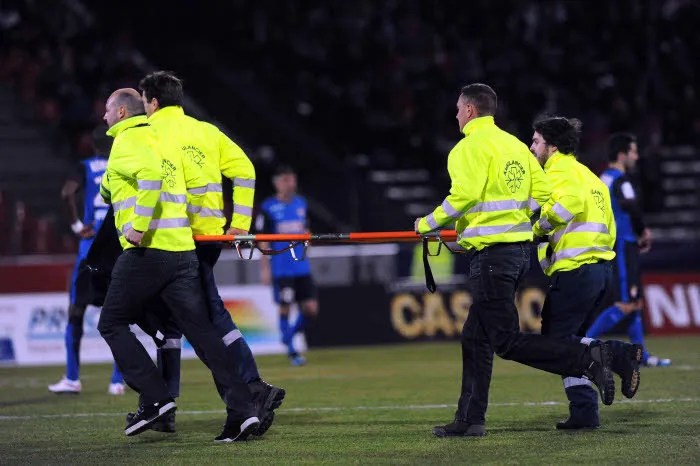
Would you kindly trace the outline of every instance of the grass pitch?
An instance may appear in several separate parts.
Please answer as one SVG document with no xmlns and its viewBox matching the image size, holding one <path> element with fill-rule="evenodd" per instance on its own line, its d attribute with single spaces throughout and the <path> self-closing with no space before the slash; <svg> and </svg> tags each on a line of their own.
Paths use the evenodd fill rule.
<svg viewBox="0 0 700 466">
<path fill-rule="evenodd" d="M 461 366 L 458 343 L 413 344 L 355 349 L 318 350 L 308 353 L 308 366 L 293 369 L 282 355 L 257 358 L 264 379 L 286 388 L 288 395 L 265 439 L 232 444 L 213 443 L 226 416 L 206 368 L 198 361 L 184 361 L 182 394 L 178 401 L 177 434 L 163 434 L 150 431 L 129 439 L 123 435 L 124 413 L 136 407 L 136 395 L 129 390 L 123 398 L 106 395 L 111 365 L 90 365 L 83 367 L 83 393 L 78 396 L 49 394 L 46 386 L 62 376 L 62 367 L 0 368 L 0 464 L 219 464 L 244 461 L 250 464 L 320 463 L 333 464 L 364 463 L 421 464 L 431 463 L 584 464 L 700 464 L 700 338 L 649 339 L 649 348 L 660 356 L 673 358 L 673 367 L 642 370 L 642 385 L 633 402 L 623 402 L 618 386 L 615 405 L 601 408 L 601 429 L 595 432 L 573 433 L 555 431 L 554 424 L 568 414 L 560 378 L 496 358 L 487 423 L 487 438 L 436 439 L 430 434 L 433 426 L 451 421 L 459 391 Z"/>
</svg>

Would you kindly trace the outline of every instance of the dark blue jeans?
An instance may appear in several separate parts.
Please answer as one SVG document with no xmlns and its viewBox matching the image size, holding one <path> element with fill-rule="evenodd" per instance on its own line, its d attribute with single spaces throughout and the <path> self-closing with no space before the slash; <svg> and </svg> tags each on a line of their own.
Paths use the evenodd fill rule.
<svg viewBox="0 0 700 466">
<path fill-rule="evenodd" d="M 488 395 L 492 372 L 494 352 L 503 358 L 563 376 L 579 377 L 583 374 L 587 347 L 581 343 L 532 334 L 524 334 L 520 332 L 518 313 L 514 302 L 516 290 L 520 281 L 530 264 L 530 243 L 506 243 L 490 246 L 475 253 L 470 262 L 470 287 L 473 297 L 473 302 L 462 332 L 462 351 L 463 365 L 462 388 L 455 421 L 484 425 L 488 402 Z"/>
<path fill-rule="evenodd" d="M 585 264 L 575 270 L 554 273 L 551 278 L 549 290 L 542 311 L 542 334 L 557 338 L 579 341 L 595 318 L 601 307 L 612 277 L 612 271 L 610 262 L 593 264 Z M 590 381 L 584 378 L 564 377 L 563 382 L 569 402 L 570 416 L 572 420 L 585 425 L 599 425 L 597 392 L 592 386 Z"/>
<path fill-rule="evenodd" d="M 217 244 L 211 243 L 209 244 L 201 243 L 196 246 L 196 252 L 200 265 L 200 278 L 209 310 L 210 318 L 222 338 L 237 328 L 223 302 L 219 294 L 214 273 L 214 268 L 221 254 L 221 249 Z"/>
<path fill-rule="evenodd" d="M 221 248 L 215 244 L 200 243 L 196 247 L 196 252 L 200 265 L 200 276 L 204 293 L 208 306 L 210 319 L 216 328 L 219 335 L 236 362 L 238 372 L 247 383 L 251 383 L 260 377 L 256 361 L 246 341 L 234 322 L 219 293 L 214 274 L 214 268 L 221 254 Z M 225 399 L 225 388 L 215 380 L 217 389 L 221 397 Z"/>
</svg>

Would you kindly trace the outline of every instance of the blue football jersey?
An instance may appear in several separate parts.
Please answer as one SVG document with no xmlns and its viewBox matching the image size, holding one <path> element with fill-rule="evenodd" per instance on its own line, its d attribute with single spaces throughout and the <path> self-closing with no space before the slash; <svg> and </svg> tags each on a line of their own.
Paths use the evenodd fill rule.
<svg viewBox="0 0 700 466">
<path fill-rule="evenodd" d="M 99 154 L 94 157 L 81 161 L 84 171 L 83 188 L 84 186 L 84 209 L 83 222 L 85 225 L 92 224 L 95 232 L 99 229 L 107 213 L 109 207 L 103 200 L 100 194 L 100 185 L 107 166 L 107 159 Z"/>
<path fill-rule="evenodd" d="M 261 205 L 261 211 L 256 220 L 256 230 L 261 233 L 282 234 L 296 234 L 305 233 L 307 226 L 307 204 L 304 198 L 295 195 L 291 201 L 287 203 L 274 197 L 266 199 Z M 290 250 L 280 254 L 271 256 L 271 270 L 273 278 L 302 276 L 312 273 L 308 260 L 294 261 Z M 272 248 L 277 250 L 289 247 L 287 242 L 272 242 Z M 303 255 L 303 245 L 295 247 L 295 253 L 298 258 Z"/>
<path fill-rule="evenodd" d="M 636 195 L 633 186 L 625 174 L 618 170 L 613 168 L 609 168 L 603 172 L 600 178 L 609 188 L 613 212 L 617 227 L 617 238 L 624 241 L 632 242 L 636 242 L 637 238 L 643 232 L 644 227 L 636 200 Z"/>
</svg>

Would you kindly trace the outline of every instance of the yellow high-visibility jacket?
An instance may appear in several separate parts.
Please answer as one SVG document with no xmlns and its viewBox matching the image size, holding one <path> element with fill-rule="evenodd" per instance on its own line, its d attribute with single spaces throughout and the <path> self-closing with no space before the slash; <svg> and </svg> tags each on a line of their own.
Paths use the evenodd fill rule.
<svg viewBox="0 0 700 466">
<path fill-rule="evenodd" d="M 441 206 L 419 221 L 419 233 L 425 233 L 435 230 L 456 220 L 458 242 L 463 248 L 480 250 L 495 243 L 508 243 L 533 240 L 533 235 L 530 217 L 550 198 L 552 188 L 543 171 L 525 144 L 512 135 L 496 127 L 492 115 L 471 120 L 464 128 L 465 137 L 453 148 L 448 157 L 448 170 L 451 180 L 451 191 Z"/>
<path fill-rule="evenodd" d="M 107 134 L 115 138 L 110 154 L 106 172 L 101 184 L 100 193 L 105 201 L 112 204 L 122 247 L 126 249 L 135 247 L 124 238 L 124 233 L 131 228 L 145 233 L 140 246 L 170 251 L 187 251 L 195 249 L 187 212 L 188 201 L 187 188 L 200 188 L 206 185 L 206 180 L 198 167 L 178 154 L 167 156 L 160 151 L 161 143 L 144 116 L 133 116 L 114 125 Z M 189 202 L 201 203 L 202 195 L 191 198 Z"/>
<path fill-rule="evenodd" d="M 549 243 L 543 243 L 538 246 L 538 258 L 543 269 L 548 276 L 556 272 L 574 270 L 582 265 L 615 258 L 614 246 L 616 234 L 616 226 L 608 188 L 602 181 L 572 155 L 555 152 L 545 164 L 546 177 L 551 181 L 554 190 L 551 199 L 543 206 L 540 219 L 534 226 L 533 230 L 537 236 L 549 235 Z"/>
<path fill-rule="evenodd" d="M 200 167 L 207 181 L 204 187 L 194 190 L 188 189 L 190 195 L 204 195 L 200 206 L 190 204 L 188 212 L 194 234 L 207 235 L 221 235 L 226 222 L 222 186 L 222 174 L 233 181 L 233 215 L 230 227 L 238 228 L 246 231 L 250 229 L 255 189 L 255 170 L 252 163 L 240 147 L 213 125 L 195 119 L 184 114 L 182 107 L 176 106 L 168 106 L 157 111 L 147 119 L 164 143 L 163 151 L 181 153 Z"/>
</svg>

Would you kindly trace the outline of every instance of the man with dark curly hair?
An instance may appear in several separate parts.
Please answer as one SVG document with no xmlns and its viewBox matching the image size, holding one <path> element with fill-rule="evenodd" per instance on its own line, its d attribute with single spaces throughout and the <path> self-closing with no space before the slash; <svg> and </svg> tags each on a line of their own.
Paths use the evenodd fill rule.
<svg viewBox="0 0 700 466">
<path fill-rule="evenodd" d="M 542 334 L 556 338 L 571 339 L 589 344 L 594 340 L 582 337 L 603 303 L 611 278 L 611 261 L 615 256 L 614 248 L 616 233 L 616 225 L 609 193 L 604 183 L 575 157 L 581 129 L 580 120 L 560 117 L 544 117 L 535 121 L 531 150 L 544 170 L 553 188 L 552 197 L 543 207 L 539 221 L 533 227 L 534 235 L 543 239 L 538 246 L 538 256 L 542 269 L 550 278 L 550 286 L 542 311 Z M 598 398 L 589 378 L 562 376 L 565 390 L 569 401 L 570 418 L 557 424 L 557 429 L 578 430 L 598 429 L 599 425 Z M 639 364 L 642 354 L 641 346 L 610 340 L 613 351 L 612 370 L 622 377 L 622 393 L 630 399 L 639 387 Z"/>
</svg>

